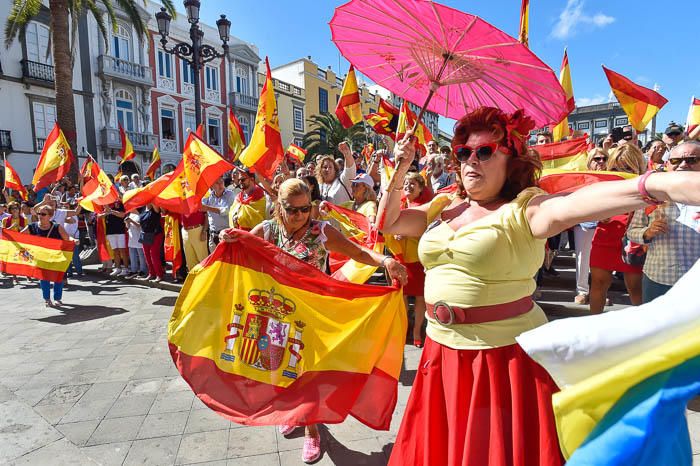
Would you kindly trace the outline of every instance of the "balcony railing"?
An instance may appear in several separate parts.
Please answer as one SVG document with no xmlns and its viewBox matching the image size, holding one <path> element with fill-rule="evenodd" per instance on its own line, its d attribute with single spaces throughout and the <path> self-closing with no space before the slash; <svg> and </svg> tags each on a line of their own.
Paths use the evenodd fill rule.
<svg viewBox="0 0 700 466">
<path fill-rule="evenodd" d="M 156 135 L 148 133 L 143 133 L 131 131 L 126 131 L 135 151 L 140 151 L 150 153 L 157 144 L 158 139 Z M 121 141 L 118 128 L 102 128 L 101 133 L 101 141 L 103 146 L 112 149 L 121 149 Z"/>
<path fill-rule="evenodd" d="M 153 85 L 153 77 L 150 67 L 118 58 L 108 55 L 100 55 L 98 58 L 98 69 L 99 73 L 130 82 L 134 82 L 142 84 Z"/>
<path fill-rule="evenodd" d="M 0 151 L 7 152 L 11 152 L 12 150 L 11 132 L 8 130 L 0 130 Z"/>
<path fill-rule="evenodd" d="M 46 83 L 53 85 L 55 79 L 54 76 L 54 68 L 52 65 L 26 60 L 21 60 L 23 78 Z"/>
<path fill-rule="evenodd" d="M 230 101 L 234 108 L 252 111 L 256 111 L 258 106 L 258 97 L 246 95 L 239 92 L 231 92 L 229 98 L 230 96 Z"/>
</svg>

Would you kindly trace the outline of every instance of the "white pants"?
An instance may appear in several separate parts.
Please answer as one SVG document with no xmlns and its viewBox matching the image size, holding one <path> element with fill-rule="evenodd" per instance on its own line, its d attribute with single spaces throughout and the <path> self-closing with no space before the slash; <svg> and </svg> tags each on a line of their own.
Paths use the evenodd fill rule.
<svg viewBox="0 0 700 466">
<path fill-rule="evenodd" d="M 589 294 L 589 289 L 588 278 L 590 270 L 590 257 L 592 241 L 596 228 L 586 229 L 578 225 L 573 227 L 574 234 L 576 261 L 576 272 L 577 292 Z"/>
</svg>

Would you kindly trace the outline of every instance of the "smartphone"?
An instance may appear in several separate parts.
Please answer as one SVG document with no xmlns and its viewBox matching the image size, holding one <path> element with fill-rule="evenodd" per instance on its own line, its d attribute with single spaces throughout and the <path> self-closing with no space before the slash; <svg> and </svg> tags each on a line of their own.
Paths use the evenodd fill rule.
<svg viewBox="0 0 700 466">
<path fill-rule="evenodd" d="M 624 132 L 622 127 L 614 127 L 611 134 L 613 141 L 613 142 L 617 142 L 624 138 Z"/>
</svg>

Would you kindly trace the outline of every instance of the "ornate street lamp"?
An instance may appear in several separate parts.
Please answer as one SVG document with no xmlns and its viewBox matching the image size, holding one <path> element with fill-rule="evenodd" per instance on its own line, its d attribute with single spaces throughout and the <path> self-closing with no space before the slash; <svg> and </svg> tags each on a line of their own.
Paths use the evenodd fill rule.
<svg viewBox="0 0 700 466">
<path fill-rule="evenodd" d="M 231 23 L 223 14 L 216 22 L 220 38 L 222 42 L 223 53 L 218 52 L 214 47 L 202 43 L 204 34 L 199 25 L 200 0 L 184 0 L 184 4 L 187 14 L 188 21 L 191 25 L 190 30 L 191 43 L 180 42 L 175 44 L 171 49 L 167 47 L 170 25 L 172 18 L 163 7 L 155 15 L 163 49 L 167 52 L 175 55 L 189 64 L 194 72 L 195 113 L 196 127 L 202 123 L 201 106 L 200 73 L 205 64 L 217 58 L 224 58 L 224 62 L 228 54 L 228 42 Z"/>
</svg>

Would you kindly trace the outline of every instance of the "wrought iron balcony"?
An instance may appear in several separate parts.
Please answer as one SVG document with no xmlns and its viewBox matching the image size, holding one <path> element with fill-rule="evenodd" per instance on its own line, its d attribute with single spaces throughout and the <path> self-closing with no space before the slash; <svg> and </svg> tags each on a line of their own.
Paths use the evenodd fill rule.
<svg viewBox="0 0 700 466">
<path fill-rule="evenodd" d="M 229 95 L 229 99 L 234 109 L 239 109 L 246 110 L 254 112 L 257 111 L 258 105 L 258 97 L 246 95 L 239 92 L 231 92 Z"/>
<path fill-rule="evenodd" d="M 136 152 L 145 152 L 149 154 L 153 151 L 153 147 L 157 145 L 158 139 L 156 135 L 148 133 L 143 133 L 131 131 L 126 131 L 126 132 Z M 108 149 L 121 149 L 121 140 L 118 128 L 101 128 L 101 144 Z"/>
<path fill-rule="evenodd" d="M 145 84 L 150 86 L 154 85 L 152 72 L 150 67 L 111 56 L 103 54 L 98 57 L 98 72 L 107 76 L 127 82 L 134 83 Z"/>
<path fill-rule="evenodd" d="M 52 87 L 55 81 L 54 74 L 54 68 L 52 65 L 26 60 L 21 60 L 23 80 L 27 81 L 31 81 L 32 83 L 48 85 Z"/>
<path fill-rule="evenodd" d="M 12 150 L 11 132 L 8 130 L 0 130 L 0 151 L 7 152 L 11 152 Z"/>
</svg>

